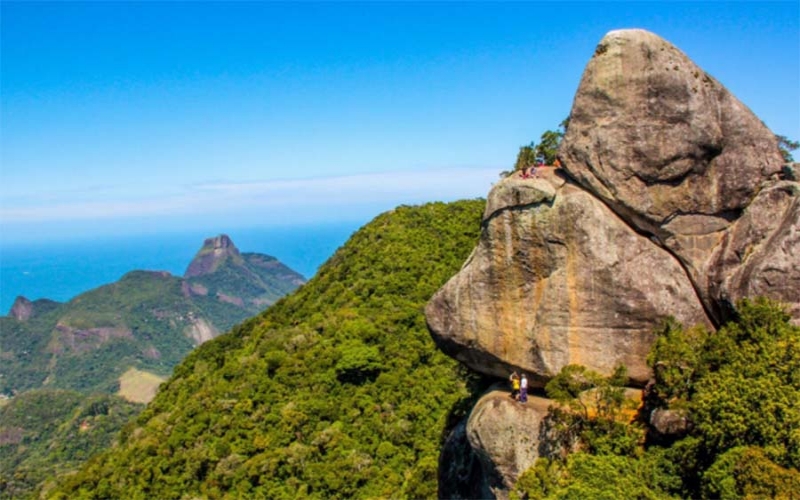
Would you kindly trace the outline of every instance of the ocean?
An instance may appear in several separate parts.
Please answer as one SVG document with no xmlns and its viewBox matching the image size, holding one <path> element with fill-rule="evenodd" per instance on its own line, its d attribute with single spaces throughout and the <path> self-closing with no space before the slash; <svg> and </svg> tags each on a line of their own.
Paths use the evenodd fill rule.
<svg viewBox="0 0 800 500">
<path fill-rule="evenodd" d="M 24 243 L 3 242 L 0 248 L 0 315 L 7 315 L 17 296 L 23 296 L 31 300 L 46 298 L 62 302 L 67 301 L 79 294 L 105 284 L 114 282 L 131 270 L 167 271 L 177 276 L 182 276 L 193 257 L 202 246 L 204 239 L 218 235 L 185 232 L 119 237 L 109 237 L 77 241 L 62 241 L 50 243 Z M 333 224 L 286 227 L 255 228 L 232 230 L 227 233 L 240 251 L 261 253 L 273 256 L 308 279 L 312 277 L 320 266 L 362 225 L 352 222 Z"/>
</svg>

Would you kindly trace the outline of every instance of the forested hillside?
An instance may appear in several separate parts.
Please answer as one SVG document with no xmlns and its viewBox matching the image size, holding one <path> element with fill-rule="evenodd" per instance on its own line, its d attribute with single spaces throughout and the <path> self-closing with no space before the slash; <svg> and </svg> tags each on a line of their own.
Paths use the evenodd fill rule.
<svg viewBox="0 0 800 500">
<path fill-rule="evenodd" d="M 170 498 L 186 496 L 220 497 L 227 493 L 237 497 L 298 498 L 404 497 L 425 498 L 436 496 L 438 452 L 447 424 L 462 416 L 470 397 L 470 377 L 457 363 L 437 350 L 427 331 L 422 309 L 428 298 L 461 266 L 478 239 L 483 200 L 400 208 L 382 215 L 356 233 L 303 288 L 261 314 L 192 352 L 140 417 L 123 431 L 121 446 L 91 461 L 79 474 L 66 478 L 54 496 L 64 498 Z"/>
<path fill-rule="evenodd" d="M 0 393 L 10 395 L 42 387 L 92 392 L 115 393 L 119 388 L 121 376 L 132 368 L 162 377 L 170 376 L 173 367 L 194 347 L 256 314 L 303 283 L 304 278 L 273 257 L 261 254 L 239 252 L 226 235 L 208 239 L 190 266 L 201 259 L 213 268 L 200 270 L 183 279 L 165 272 L 131 271 L 117 281 L 83 293 L 63 304 L 44 300 L 32 302 L 19 297 L 11 315 L 0 318 Z M 214 252 L 213 243 L 224 239 L 227 244 L 224 252 Z"/>
<path fill-rule="evenodd" d="M 14 398 L 0 408 L 0 498 L 22 498 L 31 493 L 41 481 L 75 469 L 92 455 L 109 447 L 114 443 L 122 426 L 144 407 L 140 404 L 130 403 L 119 397 L 110 395 L 87 396 L 77 391 L 49 390 L 28 391 Z"/>
</svg>

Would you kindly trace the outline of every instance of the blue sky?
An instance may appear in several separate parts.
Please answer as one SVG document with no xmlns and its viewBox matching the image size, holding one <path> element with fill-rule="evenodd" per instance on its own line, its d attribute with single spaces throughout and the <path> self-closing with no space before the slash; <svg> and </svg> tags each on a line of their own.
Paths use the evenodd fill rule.
<svg viewBox="0 0 800 500">
<path fill-rule="evenodd" d="M 734 93 L 776 133 L 800 139 L 800 2 L 755 2 L 315 3 L 69 2 L 41 3 L 3 1 L 0 5 L 0 160 L 0 231 L 5 241 L 196 229 L 212 234 L 235 227 L 298 224 L 343 220 L 365 221 L 395 205 L 485 196 L 500 171 L 512 166 L 518 147 L 533 140 L 567 116 L 582 72 L 601 36 L 614 28 L 646 28 L 669 40 Z"/>
</svg>

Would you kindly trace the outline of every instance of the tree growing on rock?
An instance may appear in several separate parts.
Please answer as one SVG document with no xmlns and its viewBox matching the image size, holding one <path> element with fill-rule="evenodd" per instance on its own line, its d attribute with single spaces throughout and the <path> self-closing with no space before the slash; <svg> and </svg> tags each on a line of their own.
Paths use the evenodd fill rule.
<svg viewBox="0 0 800 500">
<path fill-rule="evenodd" d="M 791 140 L 785 136 L 781 135 L 775 135 L 778 142 L 778 146 L 782 156 L 785 162 L 789 163 L 794 161 L 793 157 L 792 152 L 800 147 L 800 142 Z"/>
<path fill-rule="evenodd" d="M 572 418 L 572 430 L 579 430 L 580 444 L 578 451 L 558 460 L 540 459 L 521 475 L 511 498 L 794 498 L 800 489 L 800 364 L 800 327 L 790 324 L 790 317 L 779 303 L 760 298 L 737 303 L 737 318 L 714 333 L 698 327 L 685 329 L 674 321 L 666 322 L 656 333 L 658 337 L 647 360 L 655 374 L 655 386 L 647 392 L 664 408 L 678 407 L 684 410 L 691 424 L 687 435 L 666 445 L 654 443 L 632 449 L 626 445 L 628 435 L 614 427 L 585 426 L 588 405 L 577 404 L 574 398 L 602 379 L 581 367 L 568 367 L 547 386 L 548 393 L 578 411 L 561 413 Z"/>
<path fill-rule="evenodd" d="M 572 444 L 594 453 L 607 454 L 637 455 L 644 436 L 640 426 L 630 424 L 625 412 L 627 402 L 624 391 L 628 373 L 624 366 L 619 365 L 609 377 L 605 377 L 580 365 L 568 365 L 548 383 L 545 389 L 549 397 L 561 404 L 561 408 L 551 407 L 548 424 L 555 432 L 557 439 L 568 449 Z"/>
<path fill-rule="evenodd" d="M 556 130 L 547 130 L 541 135 L 539 144 L 536 147 L 536 156 L 537 160 L 542 160 L 545 165 L 553 165 L 557 158 L 559 147 L 567 129 L 569 121 L 569 116 L 561 122 Z"/>
<path fill-rule="evenodd" d="M 559 147 L 569 122 L 569 116 L 561 122 L 556 130 L 547 130 L 541 136 L 538 145 L 534 140 L 529 144 L 520 147 L 515 163 L 513 171 L 519 171 L 540 161 L 547 165 L 551 165 L 555 163 Z M 503 172 L 504 177 L 512 172 Z"/>
</svg>

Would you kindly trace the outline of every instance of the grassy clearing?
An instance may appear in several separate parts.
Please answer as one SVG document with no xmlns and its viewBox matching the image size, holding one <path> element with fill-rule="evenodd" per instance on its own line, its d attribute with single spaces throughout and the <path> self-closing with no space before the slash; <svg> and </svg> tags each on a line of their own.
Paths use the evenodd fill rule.
<svg viewBox="0 0 800 500">
<path fill-rule="evenodd" d="M 142 403 L 148 403 L 154 398 L 160 384 L 166 379 L 149 372 L 144 371 L 134 368 L 130 368 L 119 378 L 120 386 L 118 395 L 131 402 Z"/>
</svg>

